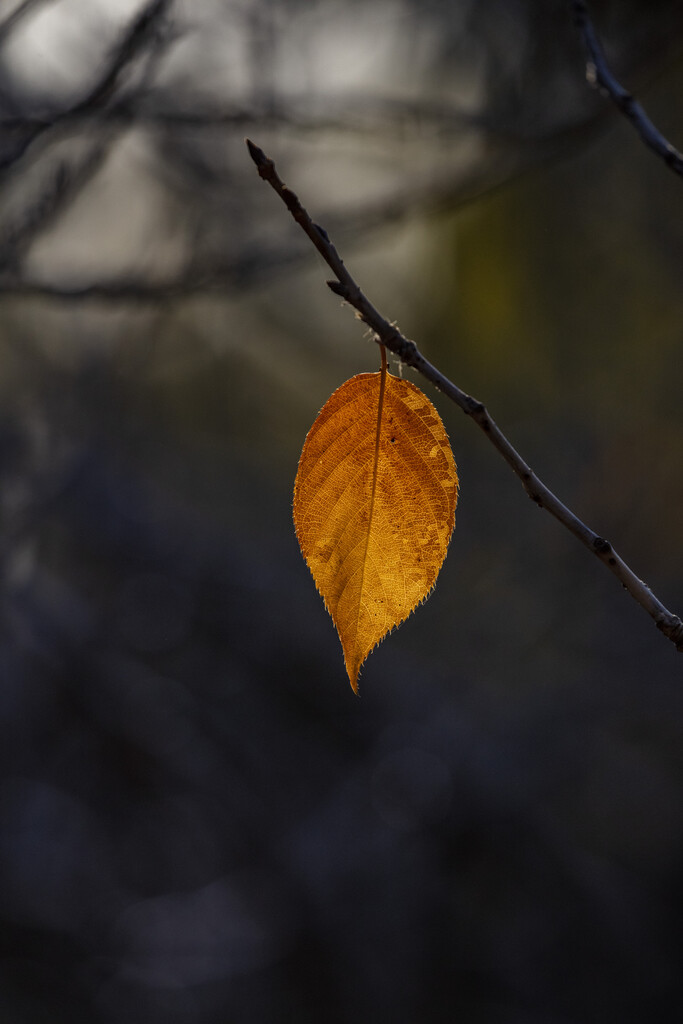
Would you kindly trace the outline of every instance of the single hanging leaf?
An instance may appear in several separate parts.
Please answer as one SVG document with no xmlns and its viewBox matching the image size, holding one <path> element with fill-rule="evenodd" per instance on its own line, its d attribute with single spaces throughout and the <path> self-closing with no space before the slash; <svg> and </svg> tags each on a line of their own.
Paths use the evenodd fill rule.
<svg viewBox="0 0 683 1024">
<path fill-rule="evenodd" d="M 306 439 L 296 475 L 293 507 L 295 528 L 301 550 L 339 634 L 351 685 L 356 693 L 359 670 L 372 649 L 394 627 L 400 624 L 434 587 L 453 529 L 458 487 L 457 470 L 442 421 L 429 399 L 412 383 L 387 373 L 384 352 L 381 372 L 356 375 L 334 392 L 319 414 Z"/>
</svg>

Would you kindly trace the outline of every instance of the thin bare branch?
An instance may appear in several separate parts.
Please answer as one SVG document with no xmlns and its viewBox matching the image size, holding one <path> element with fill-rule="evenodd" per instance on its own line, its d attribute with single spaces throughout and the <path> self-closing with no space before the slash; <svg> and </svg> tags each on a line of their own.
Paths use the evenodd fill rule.
<svg viewBox="0 0 683 1024">
<path fill-rule="evenodd" d="M 606 91 L 617 107 L 632 124 L 645 144 L 661 157 L 667 165 L 677 174 L 683 176 L 683 156 L 662 134 L 651 121 L 640 104 L 629 91 L 622 86 L 610 70 L 601 43 L 591 20 L 585 0 L 569 0 L 575 23 L 580 32 L 589 57 L 587 68 L 587 79 L 593 85 Z"/>
<path fill-rule="evenodd" d="M 384 345 L 397 355 L 402 362 L 414 368 L 473 419 L 519 478 L 527 494 L 540 508 L 544 508 L 582 542 L 619 580 L 632 596 L 651 616 L 660 630 L 683 652 L 683 621 L 668 610 L 617 553 L 609 542 L 585 525 L 535 474 L 493 420 L 483 403 L 464 392 L 424 358 L 413 341 L 408 339 L 371 304 L 347 269 L 325 230 L 314 223 L 294 192 L 282 182 L 271 159 L 250 140 L 246 140 L 249 151 L 261 177 L 273 188 L 335 275 L 337 280 L 326 282 L 331 290 L 350 304 L 375 334 L 377 342 Z"/>
</svg>

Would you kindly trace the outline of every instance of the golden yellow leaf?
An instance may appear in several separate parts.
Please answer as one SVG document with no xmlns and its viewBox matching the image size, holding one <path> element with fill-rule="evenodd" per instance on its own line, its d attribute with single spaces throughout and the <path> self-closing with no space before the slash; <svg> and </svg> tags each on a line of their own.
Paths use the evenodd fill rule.
<svg viewBox="0 0 683 1024">
<path fill-rule="evenodd" d="M 351 685 L 356 693 L 360 667 L 377 643 L 430 594 L 444 560 L 453 529 L 458 486 L 457 471 L 444 426 L 433 404 L 414 384 L 387 373 L 384 352 L 382 371 L 354 376 L 335 391 L 320 412 L 305 441 L 296 477 L 293 508 L 296 532 L 301 550 L 338 632 Z"/>
</svg>

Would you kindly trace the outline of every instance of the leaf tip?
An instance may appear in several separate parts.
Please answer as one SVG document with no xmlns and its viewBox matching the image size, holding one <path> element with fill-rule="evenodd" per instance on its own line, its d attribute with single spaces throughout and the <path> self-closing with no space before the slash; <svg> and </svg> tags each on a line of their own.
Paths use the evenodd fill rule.
<svg viewBox="0 0 683 1024">
<path fill-rule="evenodd" d="M 355 695 L 359 697 L 359 688 L 358 684 L 361 669 L 364 659 L 359 658 L 350 654 L 347 656 L 345 649 L 345 666 L 351 687 Z"/>
</svg>

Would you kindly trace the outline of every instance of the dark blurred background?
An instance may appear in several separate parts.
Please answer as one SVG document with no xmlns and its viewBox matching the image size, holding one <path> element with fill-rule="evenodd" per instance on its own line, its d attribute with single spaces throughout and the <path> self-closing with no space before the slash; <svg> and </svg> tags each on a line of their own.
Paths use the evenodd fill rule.
<svg viewBox="0 0 683 1024">
<path fill-rule="evenodd" d="M 534 469 L 589 525 L 608 538 L 669 608 L 683 614 L 683 288 L 683 184 L 585 80 L 585 57 L 567 2 L 540 0 L 97 0 L 0 0 L 0 419 L 2 634 L 0 641 L 0 1020 L 9 1024 L 316 1024 L 320 1023 L 592 1024 L 672 1021 L 683 996 L 683 678 L 681 656 L 596 559 L 528 499 L 507 467 L 463 414 L 424 384 L 447 425 L 462 480 L 456 531 L 434 596 L 368 659 L 356 699 L 345 676 L 340 645 L 295 543 L 290 491 L 305 434 L 329 393 L 351 374 L 378 367 L 377 347 L 324 286 L 325 268 L 247 159 L 245 134 L 264 147 L 340 248 L 366 293 L 456 383 L 482 400 Z M 683 145 L 683 10 L 678 0 L 593 3 L 591 8 L 612 66 L 675 145 Z"/>
</svg>

